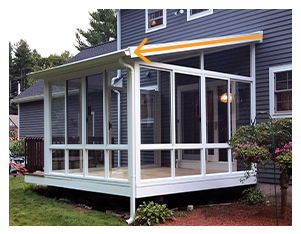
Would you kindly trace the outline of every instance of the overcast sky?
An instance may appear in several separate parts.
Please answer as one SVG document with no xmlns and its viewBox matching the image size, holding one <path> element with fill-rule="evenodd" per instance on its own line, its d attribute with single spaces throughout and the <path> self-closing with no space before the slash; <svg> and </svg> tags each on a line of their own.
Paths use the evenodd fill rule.
<svg viewBox="0 0 301 234">
<path fill-rule="evenodd" d="M 43 57 L 47 57 L 51 54 L 60 54 L 66 50 L 71 52 L 74 55 L 79 52 L 74 46 L 76 43 L 75 35 L 77 27 L 87 31 L 89 24 L 89 12 L 94 12 L 97 8 L 90 6 L 74 7 L 71 9 L 65 6 L 59 6 L 56 4 L 47 5 L 52 1 L 39 1 L 40 6 L 34 8 L 28 5 L 28 1 L 21 1 L 22 5 L 12 9 L 7 19 L 7 23 L 9 24 L 9 32 L 8 36 L 11 43 L 15 43 L 22 39 L 26 40 L 31 49 L 36 49 Z"/>
<path fill-rule="evenodd" d="M 22 39 L 26 40 L 32 50 L 36 49 L 43 57 L 47 57 L 51 54 L 57 53 L 59 55 L 66 50 L 76 55 L 79 51 L 73 46 L 77 44 L 75 35 L 77 27 L 86 30 L 89 28 L 89 12 L 93 12 L 100 8 L 107 9 L 147 8 L 150 5 L 158 5 L 155 0 L 152 2 L 153 4 L 141 2 L 140 1 L 138 6 L 136 1 L 116 0 L 58 0 L 42 1 L 44 0 L 11 0 L 2 7 L 0 15 L 1 19 L 1 24 L 5 26 L 5 35 L 7 35 L 9 41 L 14 44 L 15 43 Z M 160 6 L 164 7 L 161 1 Z"/>
</svg>

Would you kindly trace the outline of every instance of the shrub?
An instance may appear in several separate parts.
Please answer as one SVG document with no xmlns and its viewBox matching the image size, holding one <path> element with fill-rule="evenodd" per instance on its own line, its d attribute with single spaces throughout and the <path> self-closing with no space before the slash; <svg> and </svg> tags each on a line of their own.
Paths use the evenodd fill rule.
<svg viewBox="0 0 301 234">
<path fill-rule="evenodd" d="M 136 221 L 141 225 L 151 226 L 161 221 L 165 222 L 165 221 L 167 217 L 174 218 L 173 216 L 173 212 L 168 209 L 166 204 L 161 205 L 152 201 L 147 204 L 144 202 L 137 208 L 136 215 L 134 221 Z"/>
<path fill-rule="evenodd" d="M 11 151 L 11 155 L 13 156 L 17 155 L 20 156 L 24 156 L 25 154 L 25 152 L 24 139 L 21 140 L 11 141 L 10 140 L 9 149 Z"/>
<path fill-rule="evenodd" d="M 270 151 L 268 152 L 272 153 L 272 148 L 271 125 L 271 121 L 269 120 L 266 122 L 259 123 L 252 125 L 240 126 L 236 131 L 229 141 L 229 145 L 233 148 L 237 147 L 239 144 L 246 143 L 247 141 L 251 142 L 256 143 L 261 146 L 265 146 Z M 274 135 L 275 148 L 282 148 L 283 144 L 291 141 L 292 135 L 292 119 L 287 118 L 283 119 L 272 119 L 272 123 Z"/>
<path fill-rule="evenodd" d="M 250 205 L 263 205 L 265 202 L 265 198 L 260 189 L 255 189 L 253 186 L 252 188 L 246 189 L 242 192 L 243 198 L 244 199 L 245 199 L 247 204 Z"/>
<path fill-rule="evenodd" d="M 243 162 L 245 166 L 245 178 L 241 179 L 242 182 L 249 177 L 249 173 L 250 172 L 246 171 L 251 169 L 250 165 L 253 163 L 258 163 L 257 167 L 254 171 L 256 177 L 257 169 L 261 169 L 261 165 L 264 165 L 270 159 L 275 160 L 272 157 L 272 139 L 271 130 L 273 130 L 274 138 L 274 148 L 282 148 L 285 143 L 291 142 L 292 134 L 292 119 L 287 118 L 285 119 L 275 119 L 269 120 L 265 122 L 243 126 L 239 127 L 229 141 L 229 145 L 231 146 L 232 150 L 232 154 L 234 158 L 238 159 L 239 162 Z M 286 157 L 285 160 L 291 160 L 291 153 L 290 158 Z M 281 164 L 277 163 L 277 159 L 276 160 L 277 167 Z M 249 145 L 249 148 L 244 146 Z M 279 160 L 283 159 L 280 156 Z M 272 122 L 272 128 L 270 127 Z"/>
</svg>

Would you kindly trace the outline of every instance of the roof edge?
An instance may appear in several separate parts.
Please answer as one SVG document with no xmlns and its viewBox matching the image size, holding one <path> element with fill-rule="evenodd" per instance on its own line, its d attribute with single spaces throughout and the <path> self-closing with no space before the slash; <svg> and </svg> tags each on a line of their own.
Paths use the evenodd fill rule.
<svg viewBox="0 0 301 234">
<path fill-rule="evenodd" d="M 12 103 L 16 103 L 17 104 L 31 102 L 44 100 L 44 94 L 42 94 L 40 95 L 30 96 L 21 98 L 15 99 L 12 100 Z"/>
<path fill-rule="evenodd" d="M 130 53 L 128 48 L 122 50 L 110 52 L 111 53 L 104 54 L 86 59 L 65 64 L 47 69 L 39 71 L 28 73 L 27 76 L 33 79 L 44 79 L 43 76 L 50 73 L 55 73 L 52 75 L 54 75 L 58 72 L 59 72 L 63 69 L 70 69 L 74 67 L 74 66 L 78 66 L 94 61 L 98 59 L 104 59 L 115 56 L 121 57 L 124 56 L 130 56 Z"/>
<path fill-rule="evenodd" d="M 203 38 L 199 39 L 184 41 L 178 41 L 165 43 L 144 45 L 142 43 L 138 46 L 133 47 L 129 47 L 131 58 L 136 58 L 138 53 L 142 54 L 144 56 L 148 56 L 164 54 L 171 53 L 181 52 L 219 47 L 233 45 L 237 44 L 254 43 L 262 42 L 263 38 L 263 31 L 256 31 L 256 32 L 240 34 L 223 36 L 219 37 Z"/>
</svg>

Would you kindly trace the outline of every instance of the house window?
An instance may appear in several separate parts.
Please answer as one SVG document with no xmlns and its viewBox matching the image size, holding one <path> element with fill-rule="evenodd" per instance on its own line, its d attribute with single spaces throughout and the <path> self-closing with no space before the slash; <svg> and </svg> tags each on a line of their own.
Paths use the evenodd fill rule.
<svg viewBox="0 0 301 234">
<path fill-rule="evenodd" d="M 292 65 L 283 65 L 285 66 L 272 67 L 269 72 L 270 86 L 270 113 L 272 117 L 292 117 Z"/>
<path fill-rule="evenodd" d="M 146 33 L 151 32 L 156 30 L 161 29 L 166 27 L 166 9 L 146 9 L 145 13 L 146 23 Z"/>
<path fill-rule="evenodd" d="M 209 15 L 213 13 L 213 9 L 187 9 L 187 21 L 199 18 L 205 16 Z"/>
</svg>

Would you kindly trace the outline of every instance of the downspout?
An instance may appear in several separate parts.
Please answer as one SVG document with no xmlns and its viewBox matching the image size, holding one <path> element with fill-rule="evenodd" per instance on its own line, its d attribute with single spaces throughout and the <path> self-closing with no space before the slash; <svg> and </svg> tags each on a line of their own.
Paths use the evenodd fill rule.
<svg viewBox="0 0 301 234">
<path fill-rule="evenodd" d="M 136 165 L 135 158 L 133 153 L 133 151 L 131 156 L 132 158 L 130 166 L 132 171 L 129 171 L 130 175 L 129 181 L 130 183 L 131 194 L 130 199 L 130 218 L 127 220 L 125 221 L 129 224 L 130 224 L 134 221 L 135 215 L 135 196 L 136 198 L 135 189 L 135 182 L 136 178 L 135 171 L 136 173 L 135 166 Z M 130 69 L 131 73 L 131 85 L 133 81 L 135 76 L 134 68 L 129 64 L 125 63 L 122 58 L 119 58 L 119 62 L 120 64 L 128 69 Z M 134 151 L 135 147 L 135 142 L 133 139 L 132 144 L 132 146 L 131 146 Z M 132 123 L 135 121 L 131 120 L 131 125 L 129 125 L 133 128 L 135 128 L 135 127 Z M 134 92 L 133 88 L 131 91 L 132 95 Z M 134 99 L 133 94 L 131 98 Z M 132 118 L 134 118 L 133 114 L 132 116 L 131 114 Z M 133 130 L 132 128 L 132 132 L 136 132 Z"/>
</svg>

